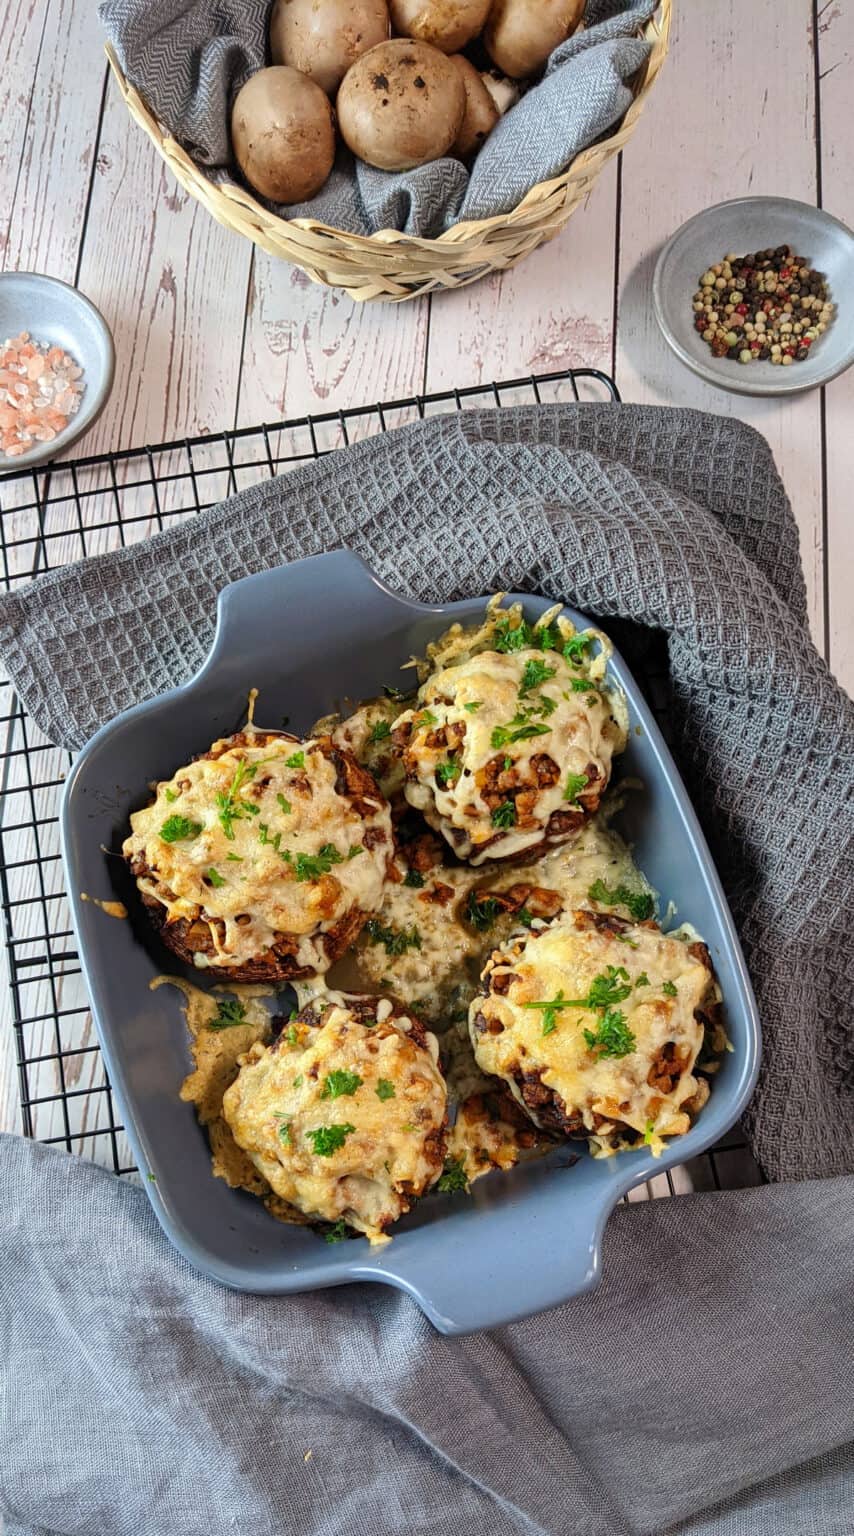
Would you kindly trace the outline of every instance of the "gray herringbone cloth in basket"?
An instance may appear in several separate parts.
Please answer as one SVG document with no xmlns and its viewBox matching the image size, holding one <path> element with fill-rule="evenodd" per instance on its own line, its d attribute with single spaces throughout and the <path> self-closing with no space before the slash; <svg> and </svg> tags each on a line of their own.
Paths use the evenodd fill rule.
<svg viewBox="0 0 854 1536">
<path fill-rule="evenodd" d="M 543 79 L 498 123 L 469 171 L 458 160 L 443 158 L 402 174 L 379 171 L 357 160 L 342 145 L 330 179 L 312 201 L 285 208 L 267 204 L 288 219 L 311 218 L 363 237 L 387 228 L 432 238 L 459 221 L 486 218 L 513 210 L 533 186 L 561 174 L 580 151 L 617 126 L 632 100 L 631 81 L 648 57 L 649 47 L 638 34 L 655 9 L 656 0 L 587 0 L 584 28 L 553 53 Z M 163 124 L 214 182 L 234 177 L 228 120 L 235 93 L 266 62 L 268 0 L 102 0 L 99 14 L 125 72 Z"/>
<path fill-rule="evenodd" d="M 0 598 L 0 647 L 28 709 L 52 739 L 77 747 L 119 709 L 176 685 L 199 668 L 212 640 L 217 594 L 225 584 L 254 571 L 344 545 L 358 551 L 389 585 L 429 603 L 504 589 L 542 592 L 616 625 L 630 663 L 643 628 L 666 635 L 677 758 L 712 847 L 747 953 L 766 1034 L 762 1076 L 745 1124 L 755 1153 L 770 1178 L 800 1178 L 854 1171 L 854 846 L 854 706 L 833 680 L 810 640 L 796 526 L 766 442 L 742 423 L 684 410 L 584 405 L 457 413 L 375 438 L 241 493 L 231 501 L 144 543 L 46 575 L 25 589 Z"/>
</svg>

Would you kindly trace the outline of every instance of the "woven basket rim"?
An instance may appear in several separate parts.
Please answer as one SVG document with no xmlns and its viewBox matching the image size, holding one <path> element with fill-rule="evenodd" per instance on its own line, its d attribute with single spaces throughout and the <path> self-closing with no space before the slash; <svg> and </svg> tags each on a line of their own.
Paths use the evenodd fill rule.
<svg viewBox="0 0 854 1536">
<path fill-rule="evenodd" d="M 673 0 L 660 0 L 655 13 L 638 31 L 651 45 L 651 52 L 642 69 L 642 78 L 630 104 L 611 134 L 580 151 L 560 175 L 534 185 L 513 209 L 481 220 L 462 220 L 435 237 L 414 236 L 390 227 L 364 236 L 307 217 L 287 219 L 272 211 L 236 181 L 213 182 L 160 122 L 135 86 L 127 79 L 111 43 L 105 43 L 105 52 L 125 103 L 167 161 L 179 163 L 186 177 L 204 185 L 208 196 L 234 204 L 250 217 L 262 217 L 267 232 L 286 238 L 297 230 L 334 241 L 345 241 L 351 250 L 377 253 L 391 249 L 454 254 L 454 247 L 539 217 L 548 198 L 565 190 L 569 182 L 583 176 L 588 167 L 610 156 L 613 140 L 618 135 L 628 136 L 668 52 Z"/>
</svg>

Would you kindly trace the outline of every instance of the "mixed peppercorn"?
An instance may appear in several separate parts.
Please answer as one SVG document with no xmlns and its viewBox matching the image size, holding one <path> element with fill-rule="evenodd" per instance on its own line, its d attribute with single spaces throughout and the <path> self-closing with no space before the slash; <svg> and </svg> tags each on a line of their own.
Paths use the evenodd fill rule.
<svg viewBox="0 0 854 1536">
<path fill-rule="evenodd" d="M 832 321 L 833 309 L 825 279 L 787 245 L 739 256 L 731 253 L 704 272 L 692 300 L 696 327 L 715 357 L 730 359 L 745 364 L 761 359 L 783 367 L 806 360 L 812 346 Z"/>
</svg>

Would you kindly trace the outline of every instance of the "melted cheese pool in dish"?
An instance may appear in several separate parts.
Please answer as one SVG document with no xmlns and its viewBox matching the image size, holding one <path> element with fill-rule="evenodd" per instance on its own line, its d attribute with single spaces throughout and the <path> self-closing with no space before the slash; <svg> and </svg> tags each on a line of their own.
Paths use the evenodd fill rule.
<svg viewBox="0 0 854 1536">
<path fill-rule="evenodd" d="M 479 866 L 486 859 L 518 859 L 570 839 L 597 808 L 610 779 L 612 757 L 625 747 L 624 702 L 604 685 L 604 651 L 592 663 L 587 655 L 595 640 L 553 624 L 531 629 L 522 622 L 513 628 L 507 620 L 506 628 L 488 625 L 469 639 L 474 654 L 450 655 L 448 665 L 441 666 L 442 648 L 437 649 L 431 670 L 419 688 L 415 706 L 398 717 L 393 733 L 406 771 L 405 797 L 446 840 L 459 857 Z"/>
<path fill-rule="evenodd" d="M 208 754 L 177 770 L 171 780 L 158 784 L 153 804 L 131 816 L 131 833 L 123 848 L 147 908 L 168 946 L 197 967 L 227 970 L 232 980 L 280 980 L 322 972 L 355 940 L 368 914 L 380 906 L 392 843 L 390 809 L 371 776 L 351 754 L 324 737 L 304 742 L 277 734 L 249 730 L 215 743 Z"/>
<path fill-rule="evenodd" d="M 482 994 L 470 1004 L 470 1030 L 477 1062 L 485 1072 L 502 1079 L 534 1123 L 561 1136 L 589 1136 L 593 1150 L 602 1153 L 683 1133 L 707 1095 L 707 1085 L 692 1074 L 718 999 L 706 946 L 663 935 L 654 924 L 633 924 L 612 916 L 580 909 L 536 933 L 517 936 L 492 954 L 483 972 Z"/>
<path fill-rule="evenodd" d="M 444 1163 L 447 1091 L 438 1063 L 438 1044 L 416 1019 L 386 999 L 342 998 L 312 1003 L 288 1026 L 274 1046 L 252 1045 L 234 1082 L 223 1097 L 222 1112 L 238 1146 L 242 1148 L 274 1191 L 311 1220 L 347 1224 L 376 1243 L 387 1241 L 386 1230 L 439 1178 Z"/>
</svg>

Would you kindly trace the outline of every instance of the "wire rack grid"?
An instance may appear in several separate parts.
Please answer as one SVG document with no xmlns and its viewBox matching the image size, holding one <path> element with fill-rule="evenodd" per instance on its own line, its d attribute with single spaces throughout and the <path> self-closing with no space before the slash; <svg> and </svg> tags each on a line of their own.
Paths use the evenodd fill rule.
<svg viewBox="0 0 854 1536">
<path fill-rule="evenodd" d="M 0 896 L 5 934 L 6 987 L 0 1021 L 0 1125 L 11 1129 L 17 1117 L 14 1099 L 19 1099 L 23 1134 L 101 1163 L 121 1175 L 136 1177 L 131 1151 L 119 1119 L 94 1032 L 64 892 L 57 817 L 61 789 L 72 759 L 46 739 L 24 709 L 7 677 L 0 677 L 2 805 L 0 809 Z M 620 401 L 614 382 L 598 370 L 576 369 L 428 395 L 65 462 L 0 477 L 0 581 L 10 590 L 49 570 L 139 541 L 216 503 L 251 484 L 366 437 L 443 411 L 565 401 Z M 738 1130 L 711 1153 L 652 1181 L 632 1195 L 641 1198 L 757 1181 L 759 1177 Z"/>
</svg>

